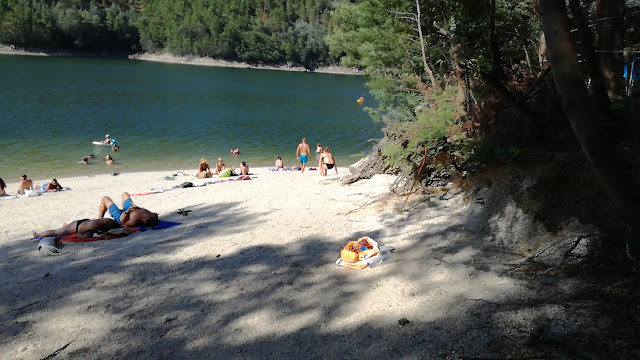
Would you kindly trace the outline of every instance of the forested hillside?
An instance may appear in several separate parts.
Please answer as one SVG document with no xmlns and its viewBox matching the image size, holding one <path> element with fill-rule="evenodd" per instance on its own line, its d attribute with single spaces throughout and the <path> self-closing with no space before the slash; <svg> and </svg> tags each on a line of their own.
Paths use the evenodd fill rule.
<svg viewBox="0 0 640 360">
<path fill-rule="evenodd" d="M 75 0 L 52 1 L 0 0 L 0 43 L 51 50 L 66 50 L 102 53 L 133 53 L 142 51 L 157 52 L 166 51 L 178 55 L 193 54 L 221 59 L 263 64 L 281 64 L 286 63 L 311 69 L 330 62 L 328 48 L 325 42 L 329 20 L 331 3 L 327 0 L 248 1 L 242 0 L 149 0 L 97 1 Z"/>
</svg>

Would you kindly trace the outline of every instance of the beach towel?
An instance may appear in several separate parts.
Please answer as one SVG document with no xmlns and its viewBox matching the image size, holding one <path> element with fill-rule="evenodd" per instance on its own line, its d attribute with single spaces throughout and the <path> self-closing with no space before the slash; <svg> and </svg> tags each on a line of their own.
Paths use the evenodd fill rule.
<svg viewBox="0 0 640 360">
<path fill-rule="evenodd" d="M 301 171 L 301 169 L 282 168 L 278 169 L 279 168 L 268 168 L 269 171 L 297 171 Z"/>
<path fill-rule="evenodd" d="M 37 192 L 41 194 L 55 193 L 65 191 L 72 190 L 68 187 L 63 187 L 61 190 L 51 191 L 46 190 L 46 186 L 50 183 L 46 183 L 44 184 L 35 190 Z"/>
<path fill-rule="evenodd" d="M 150 230 L 156 230 L 167 229 L 181 224 L 182 223 L 167 221 L 159 220 L 157 225 L 155 225 L 151 227 L 141 227 L 135 228 L 142 232 Z"/>
<path fill-rule="evenodd" d="M 103 240 L 107 240 L 127 236 L 132 233 L 141 230 L 137 228 L 121 228 L 111 229 L 114 230 L 128 229 L 131 230 L 127 232 L 123 231 L 109 231 L 103 234 L 96 234 L 92 237 L 78 237 L 77 234 L 68 235 L 60 238 L 59 241 L 64 242 L 89 242 Z"/>
<path fill-rule="evenodd" d="M 105 233 L 99 234 L 95 233 L 93 237 L 86 238 L 84 237 L 78 237 L 77 234 L 68 235 L 60 238 L 59 241 L 62 242 L 89 242 L 102 240 L 106 240 L 128 236 L 130 234 L 138 231 L 142 232 L 150 230 L 158 230 L 170 228 L 174 226 L 180 225 L 181 223 L 166 221 L 159 220 L 158 224 L 154 226 L 150 227 L 119 228 L 113 229 Z M 41 237 L 39 238 L 35 238 L 40 240 L 44 238 Z"/>
<path fill-rule="evenodd" d="M 167 180 L 188 180 L 197 179 L 197 177 L 193 175 L 184 173 L 175 173 L 177 174 L 168 175 L 164 177 Z"/>
</svg>

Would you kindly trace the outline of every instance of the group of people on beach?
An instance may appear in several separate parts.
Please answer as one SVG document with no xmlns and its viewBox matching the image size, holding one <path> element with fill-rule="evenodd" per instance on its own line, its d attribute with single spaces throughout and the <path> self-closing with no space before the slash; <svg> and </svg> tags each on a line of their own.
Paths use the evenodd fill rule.
<svg viewBox="0 0 640 360">
<path fill-rule="evenodd" d="M 26 174 L 22 174 L 20 181 L 19 186 L 16 192 L 19 195 L 25 195 L 36 191 L 32 180 L 28 178 Z M 48 192 L 55 192 L 63 190 L 63 188 L 57 181 L 54 177 L 51 182 L 45 184 L 41 187 L 41 191 Z M 7 185 L 1 177 L 0 179 L 0 197 L 11 195 L 6 192 Z"/>
<path fill-rule="evenodd" d="M 274 170 L 278 171 L 293 170 L 300 170 L 304 172 L 307 164 L 311 155 L 311 151 L 306 138 L 302 138 L 301 143 L 297 145 L 296 153 L 296 157 L 300 163 L 300 166 L 293 166 L 289 168 L 285 167 L 281 156 L 278 156 L 275 162 L 275 166 Z M 316 158 L 318 162 L 318 167 L 320 170 L 320 175 L 325 176 L 327 175 L 327 171 L 334 168 L 337 175 L 338 173 L 337 166 L 335 160 L 328 147 L 323 148 L 319 142 L 316 149 Z"/>
<path fill-rule="evenodd" d="M 122 208 L 118 207 L 110 197 L 104 196 L 100 201 L 97 219 L 84 219 L 76 220 L 64 225 L 61 228 L 32 233 L 34 237 L 44 237 L 51 236 L 58 237 L 75 234 L 79 237 L 91 237 L 98 233 L 105 233 L 113 229 L 140 226 L 153 226 L 158 224 L 158 214 L 137 206 L 133 202 L 129 194 L 125 191 L 122 195 Z M 321 176 L 326 176 L 328 171 L 332 169 L 338 174 L 336 162 L 328 147 L 323 147 L 318 143 L 316 149 L 316 153 Z M 211 169 L 206 158 L 201 158 L 196 177 L 201 178 L 206 178 L 223 173 L 226 169 L 224 162 L 220 157 L 215 165 L 215 171 Z M 307 140 L 303 138 L 296 150 L 296 156 L 300 163 L 300 170 L 304 172 L 311 153 Z M 33 189 L 33 182 L 23 175 L 21 180 L 19 192 L 23 193 L 27 189 Z M 48 191 L 55 191 L 63 189 L 54 178 L 46 187 Z M 240 166 L 241 175 L 248 175 L 249 171 L 247 164 L 243 161 Z M 284 169 L 284 164 L 281 156 L 278 156 L 275 164 L 277 169 Z M 0 195 L 5 194 L 6 185 L 0 177 Z M 108 212 L 113 219 L 103 217 Z M 86 159 L 94 157 L 90 154 Z M 107 155 L 110 159 L 106 160 L 114 160 Z"/>
<path fill-rule="evenodd" d="M 336 162 L 333 156 L 330 151 L 329 147 L 322 147 L 320 143 L 318 143 L 316 149 L 316 155 L 318 162 L 318 167 L 320 170 L 320 176 L 326 176 L 329 169 L 335 169 L 335 173 L 338 174 Z M 306 164 L 311 153 L 310 148 L 307 142 L 306 138 L 302 138 L 301 142 L 298 146 L 296 151 L 296 155 L 299 160 L 301 164 L 301 171 L 304 172 Z"/>
<path fill-rule="evenodd" d="M 226 169 L 226 167 L 222 158 L 218 158 L 218 160 L 215 165 L 215 169 L 213 172 L 211 169 L 206 158 L 201 158 L 199 166 L 196 173 L 196 178 L 209 178 L 214 175 L 220 175 L 224 173 Z M 240 175 L 249 175 L 249 167 L 244 160 L 242 161 L 239 167 L 240 169 Z M 234 169 L 232 167 L 231 172 L 234 173 Z"/>
</svg>

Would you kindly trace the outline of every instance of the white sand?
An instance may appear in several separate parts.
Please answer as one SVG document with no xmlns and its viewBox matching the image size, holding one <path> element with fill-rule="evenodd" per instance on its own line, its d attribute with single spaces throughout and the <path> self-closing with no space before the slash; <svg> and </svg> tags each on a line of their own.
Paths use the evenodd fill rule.
<svg viewBox="0 0 640 360">
<path fill-rule="evenodd" d="M 169 359 L 358 358 L 362 357 L 423 358 L 474 348 L 492 351 L 477 317 L 478 298 L 490 301 L 516 293 L 523 288 L 512 279 L 500 277 L 495 271 L 480 271 L 471 264 L 479 251 L 475 236 L 465 226 L 464 206 L 458 203 L 436 209 L 425 208 L 412 214 L 394 211 L 404 200 L 387 195 L 392 176 L 381 175 L 347 186 L 340 185 L 339 176 L 322 177 L 316 172 L 274 172 L 253 168 L 254 179 L 177 190 L 133 198 L 138 205 L 159 213 L 161 220 L 183 223 L 170 229 L 134 233 L 121 239 L 61 245 L 64 256 L 40 256 L 30 232 L 49 229 L 77 219 L 97 217 L 99 199 L 105 194 L 118 201 L 121 192 L 140 193 L 155 188 L 169 188 L 181 182 L 162 179 L 167 173 L 131 173 L 57 179 L 72 191 L 0 201 L 0 270 L 2 274 L 0 282 L 0 353 L 3 359 L 43 359 L 67 345 L 57 357 L 65 359 Z M 395 261 L 385 266 L 358 271 L 335 266 L 341 247 L 364 234 L 396 248 Z M 403 328 L 396 323 L 402 317 L 412 321 Z M 192 210 L 187 217 L 177 213 L 178 209 Z"/>
</svg>

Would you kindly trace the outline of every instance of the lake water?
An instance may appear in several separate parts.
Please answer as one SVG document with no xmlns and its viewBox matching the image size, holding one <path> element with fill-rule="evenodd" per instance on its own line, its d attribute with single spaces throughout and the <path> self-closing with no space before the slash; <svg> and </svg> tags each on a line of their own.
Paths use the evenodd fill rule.
<svg viewBox="0 0 640 360">
<path fill-rule="evenodd" d="M 118 59 L 51 57 L 0 56 L 0 177 L 9 182 L 16 182 L 24 172 L 34 179 L 44 180 L 56 177 L 122 172 L 169 170 L 196 170 L 201 157 L 207 157 L 211 166 L 221 156 L 228 166 L 236 166 L 243 160 L 251 166 L 272 166 L 276 157 L 281 154 L 287 167 L 296 163 L 295 150 L 302 137 L 306 137 L 313 152 L 317 142 L 330 147 L 339 165 L 353 164 L 371 148 L 369 139 L 381 137 L 381 124 L 375 123 L 355 100 L 365 92 L 363 77 L 354 76 L 208 67 L 142 62 Z M 116 162 L 116 166 L 106 166 L 101 159 L 94 160 L 88 165 L 76 164 L 88 153 L 100 158 L 111 153 Z M 106 133 L 118 142 L 120 150 L 113 154 L 108 147 L 94 146 L 90 142 L 104 139 Z M 240 155 L 229 155 L 229 148 L 240 148 Z"/>
</svg>

